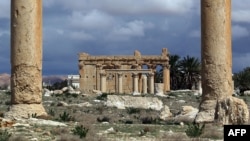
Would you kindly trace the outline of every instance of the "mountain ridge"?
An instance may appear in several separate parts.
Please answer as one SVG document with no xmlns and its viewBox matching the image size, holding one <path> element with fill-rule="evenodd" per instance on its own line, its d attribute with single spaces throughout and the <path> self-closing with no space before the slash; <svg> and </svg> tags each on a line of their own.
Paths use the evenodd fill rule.
<svg viewBox="0 0 250 141">
<path fill-rule="evenodd" d="M 54 84 L 54 83 L 63 81 L 67 79 L 67 76 L 65 75 L 45 75 L 47 76 L 43 76 L 43 82 L 47 83 L 48 84 Z M 7 73 L 4 73 L 0 74 L 0 87 L 9 86 L 10 84 L 10 79 L 11 75 Z"/>
</svg>

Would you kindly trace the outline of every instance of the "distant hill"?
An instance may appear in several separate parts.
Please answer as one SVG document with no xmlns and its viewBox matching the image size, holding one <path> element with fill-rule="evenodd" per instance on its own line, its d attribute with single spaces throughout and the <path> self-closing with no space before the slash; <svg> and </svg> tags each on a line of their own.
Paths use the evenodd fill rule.
<svg viewBox="0 0 250 141">
<path fill-rule="evenodd" d="M 0 87 L 9 86 L 10 84 L 10 75 L 6 73 L 2 73 L 4 74 L 0 74 Z"/>
<path fill-rule="evenodd" d="M 60 82 L 66 80 L 67 78 L 67 76 L 65 75 L 52 75 L 48 76 L 43 76 L 43 82 L 53 84 L 56 82 Z M 11 85 L 10 84 L 10 74 L 4 73 L 2 74 L 0 74 L 0 87 L 7 86 Z"/>
<path fill-rule="evenodd" d="M 43 76 L 43 82 L 53 84 L 56 82 L 60 82 L 66 80 L 67 78 L 67 76 L 61 75 L 53 75 L 49 76 Z"/>
</svg>

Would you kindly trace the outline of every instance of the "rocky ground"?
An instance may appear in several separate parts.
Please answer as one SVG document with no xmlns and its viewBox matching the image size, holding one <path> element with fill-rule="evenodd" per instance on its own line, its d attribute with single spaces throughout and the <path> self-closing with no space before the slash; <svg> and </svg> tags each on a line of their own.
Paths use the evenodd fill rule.
<svg viewBox="0 0 250 141">
<path fill-rule="evenodd" d="M 44 117 L 33 114 L 27 119 L 17 119 L 16 121 L 0 118 L 1 124 L 0 141 L 9 138 L 9 140 L 28 141 L 26 140 L 39 141 L 76 141 L 80 140 L 99 141 L 134 141 L 142 140 L 145 141 L 164 141 L 195 140 L 223 140 L 223 126 L 206 124 L 200 137 L 192 138 L 186 134 L 190 132 L 190 127 L 194 126 L 192 120 L 197 112 L 201 97 L 194 91 L 178 91 L 169 93 L 167 96 L 157 95 L 134 95 L 96 94 L 89 95 L 83 94 L 68 94 L 70 93 L 56 94 L 43 97 L 43 104 L 49 116 Z M 7 92 L 0 92 L 0 98 L 1 100 L 0 105 L 1 117 L 5 111 L 6 112 L 10 102 L 10 94 Z M 250 108 L 250 97 L 244 96 L 238 97 L 244 99 Z"/>
</svg>

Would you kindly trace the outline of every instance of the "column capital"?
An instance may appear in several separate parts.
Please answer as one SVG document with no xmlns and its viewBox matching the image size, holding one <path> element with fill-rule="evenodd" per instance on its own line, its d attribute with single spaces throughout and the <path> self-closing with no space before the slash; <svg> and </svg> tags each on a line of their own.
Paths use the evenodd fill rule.
<svg viewBox="0 0 250 141">
<path fill-rule="evenodd" d="M 147 64 L 148 68 L 151 69 L 156 69 L 157 65 L 155 64 Z"/>
<path fill-rule="evenodd" d="M 133 78 L 134 77 L 138 77 L 138 73 L 132 73 Z"/>
<path fill-rule="evenodd" d="M 118 74 L 118 78 L 119 77 L 123 76 L 123 73 L 119 72 L 116 74 Z"/>
<path fill-rule="evenodd" d="M 78 62 L 78 66 L 80 70 L 81 69 L 84 67 L 84 60 L 83 62 L 82 60 Z"/>
<path fill-rule="evenodd" d="M 102 69 L 102 67 L 103 65 L 98 63 L 97 65 L 96 63 L 96 68 L 101 69 Z"/>
<path fill-rule="evenodd" d="M 108 75 L 104 72 L 101 72 L 100 75 L 101 76 L 105 76 Z"/>
<path fill-rule="evenodd" d="M 168 64 L 162 64 L 163 69 L 170 69 L 171 66 Z"/>
<path fill-rule="evenodd" d="M 154 76 L 154 73 L 149 73 L 147 74 L 151 77 Z"/>
</svg>

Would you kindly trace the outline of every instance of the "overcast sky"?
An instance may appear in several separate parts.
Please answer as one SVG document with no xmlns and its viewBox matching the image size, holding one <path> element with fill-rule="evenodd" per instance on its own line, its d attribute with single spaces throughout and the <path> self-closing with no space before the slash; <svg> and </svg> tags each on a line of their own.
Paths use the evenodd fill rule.
<svg viewBox="0 0 250 141">
<path fill-rule="evenodd" d="M 170 54 L 177 54 L 183 57 L 188 55 L 200 58 L 200 0 L 43 0 L 43 75 L 57 75 L 78 74 L 78 53 L 85 52 L 91 55 L 133 55 L 135 49 L 140 51 L 142 55 L 161 55 L 161 48 L 168 48 Z M 233 72 L 237 72 L 250 65 L 250 0 L 232 0 L 232 28 L 233 38 L 232 42 L 233 54 Z M 10 0 L 0 0 L 0 73 L 10 73 Z"/>
</svg>

